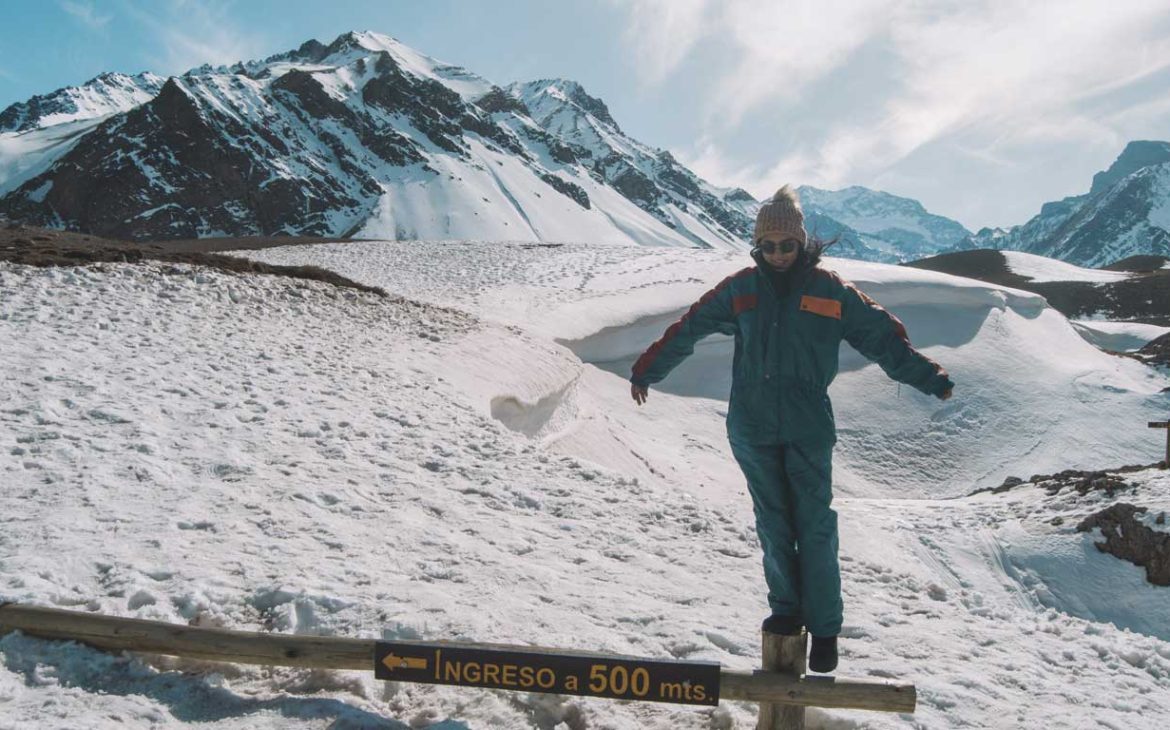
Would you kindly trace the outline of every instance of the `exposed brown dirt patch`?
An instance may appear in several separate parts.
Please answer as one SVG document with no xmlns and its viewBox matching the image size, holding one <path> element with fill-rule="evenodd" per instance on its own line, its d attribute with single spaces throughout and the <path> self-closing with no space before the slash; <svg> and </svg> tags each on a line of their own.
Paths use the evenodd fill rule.
<svg viewBox="0 0 1170 730">
<path fill-rule="evenodd" d="M 1028 291 L 1044 296 L 1052 307 L 1072 320 L 1104 314 L 1111 320 L 1170 326 L 1170 269 L 1150 268 L 1157 257 L 1133 257 L 1113 265 L 1132 267 L 1141 272 L 1121 281 L 1104 283 L 1067 281 L 1037 282 L 1011 271 L 1002 251 L 984 249 L 943 254 L 904 264 L 911 267 L 941 272 Z"/>
<path fill-rule="evenodd" d="M 252 250 L 277 246 L 319 243 L 335 239 L 279 237 L 260 237 L 201 239 L 155 243 L 128 242 L 66 231 L 7 224 L 0 228 L 0 261 L 36 266 L 74 266 L 105 262 L 135 263 L 145 260 L 198 265 L 233 273 L 265 274 L 325 282 L 337 286 L 386 295 L 381 288 L 364 285 L 319 267 L 272 265 L 217 253 L 222 251 L 248 249 Z"/>
<path fill-rule="evenodd" d="M 1141 272 L 1152 272 L 1162 269 L 1170 259 L 1163 256 L 1155 255 L 1135 255 L 1102 267 L 1102 269 L 1112 271 Z"/>
</svg>

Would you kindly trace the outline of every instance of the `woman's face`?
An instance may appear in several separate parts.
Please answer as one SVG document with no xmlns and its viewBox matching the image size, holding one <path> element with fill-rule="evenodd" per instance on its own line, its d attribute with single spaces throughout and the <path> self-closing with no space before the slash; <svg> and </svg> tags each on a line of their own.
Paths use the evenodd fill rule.
<svg viewBox="0 0 1170 730">
<path fill-rule="evenodd" d="M 767 236 L 759 241 L 758 245 L 765 260 L 772 267 L 780 271 L 786 271 L 794 264 L 799 254 L 801 244 L 799 240 L 789 237 Z"/>
</svg>

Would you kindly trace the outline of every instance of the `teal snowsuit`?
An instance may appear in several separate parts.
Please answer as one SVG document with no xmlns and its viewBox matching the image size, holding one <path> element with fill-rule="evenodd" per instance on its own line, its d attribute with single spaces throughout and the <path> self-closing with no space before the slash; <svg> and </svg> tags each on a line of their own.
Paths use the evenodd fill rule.
<svg viewBox="0 0 1170 730">
<path fill-rule="evenodd" d="M 728 437 L 735 457 L 745 475 L 754 505 L 757 531 L 764 553 L 764 572 L 769 591 L 768 599 L 773 615 L 799 617 L 814 636 L 836 636 L 840 631 L 843 611 L 839 576 L 837 515 L 831 508 L 831 457 L 837 434 L 827 389 L 838 372 L 838 351 L 842 339 L 880 366 L 892 378 L 940 398 L 953 387 L 945 370 L 911 346 L 902 323 L 854 286 L 817 265 L 819 257 L 802 254 L 792 272 L 787 293 L 778 296 L 765 263 L 755 254 L 757 265 L 743 269 L 707 292 L 636 361 L 630 382 L 643 387 L 658 382 L 691 353 L 699 339 L 716 332 L 734 336 L 733 378 L 727 420 Z"/>
</svg>

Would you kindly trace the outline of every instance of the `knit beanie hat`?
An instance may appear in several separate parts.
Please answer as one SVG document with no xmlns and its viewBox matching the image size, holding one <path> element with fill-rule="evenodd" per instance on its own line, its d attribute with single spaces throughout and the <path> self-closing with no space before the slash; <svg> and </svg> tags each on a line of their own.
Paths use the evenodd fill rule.
<svg viewBox="0 0 1170 730">
<path fill-rule="evenodd" d="M 803 247 L 807 242 L 807 236 L 803 222 L 803 213 L 797 195 L 788 185 L 784 185 L 767 201 L 762 204 L 758 211 L 753 236 L 753 244 L 758 245 L 762 238 L 771 234 L 784 238 L 791 238 L 799 240 Z"/>
</svg>

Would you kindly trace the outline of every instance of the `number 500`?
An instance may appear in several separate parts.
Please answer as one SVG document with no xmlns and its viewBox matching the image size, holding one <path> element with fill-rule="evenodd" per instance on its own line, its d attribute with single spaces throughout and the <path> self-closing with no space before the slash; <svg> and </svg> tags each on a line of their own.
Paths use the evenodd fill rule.
<svg viewBox="0 0 1170 730">
<path fill-rule="evenodd" d="M 609 666 L 604 664 L 595 664 L 591 666 L 589 677 L 589 690 L 595 694 L 604 694 L 610 692 L 616 695 L 623 695 L 629 692 L 638 697 L 644 697 L 649 693 L 650 685 L 650 676 L 648 670 L 644 668 L 635 668 L 632 672 L 622 665 Z"/>
</svg>

